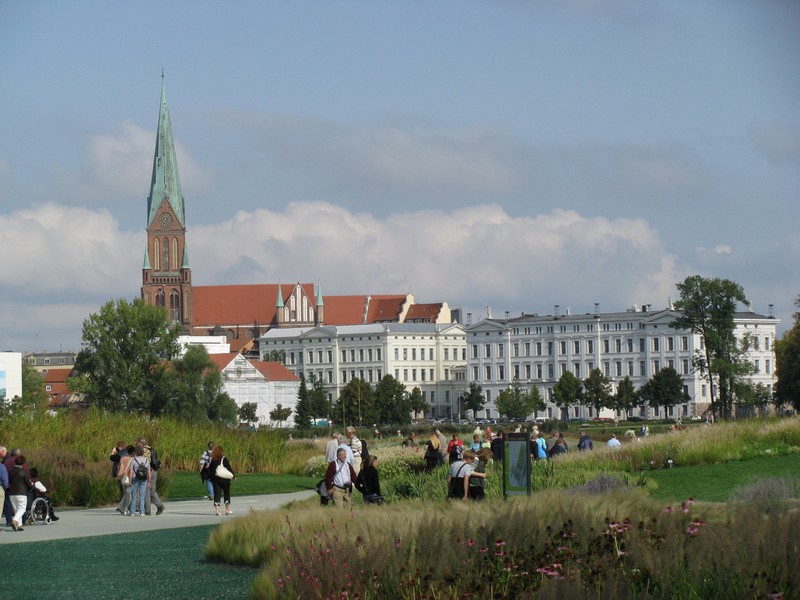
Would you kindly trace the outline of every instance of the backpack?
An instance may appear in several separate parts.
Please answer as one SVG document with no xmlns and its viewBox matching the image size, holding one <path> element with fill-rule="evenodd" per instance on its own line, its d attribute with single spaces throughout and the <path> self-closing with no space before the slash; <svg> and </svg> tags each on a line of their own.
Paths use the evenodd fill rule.
<svg viewBox="0 0 800 600">
<path fill-rule="evenodd" d="M 454 462 L 462 459 L 463 455 L 463 445 L 454 444 L 451 448 L 449 458 L 451 462 Z"/>
<path fill-rule="evenodd" d="M 466 463 L 459 468 L 456 477 L 451 478 L 447 498 L 450 499 L 464 499 L 464 477 L 460 475 L 466 465 Z"/>
<path fill-rule="evenodd" d="M 151 468 L 154 470 L 158 470 L 161 464 L 155 449 L 151 448 L 150 451 L 151 455 L 150 458 Z"/>
<path fill-rule="evenodd" d="M 149 470 L 146 464 L 140 463 L 137 462 L 137 466 L 134 472 L 135 478 L 138 480 L 148 480 L 148 472 Z"/>
</svg>

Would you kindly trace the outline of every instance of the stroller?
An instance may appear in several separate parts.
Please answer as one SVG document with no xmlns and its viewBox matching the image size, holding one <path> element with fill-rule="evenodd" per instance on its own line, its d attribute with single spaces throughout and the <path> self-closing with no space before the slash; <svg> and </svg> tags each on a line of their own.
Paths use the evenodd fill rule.
<svg viewBox="0 0 800 600">
<path fill-rule="evenodd" d="M 36 524 L 34 525 L 48 524 L 59 519 L 54 514 L 47 489 L 38 479 L 38 473 L 35 468 L 31 470 L 31 475 L 34 480 L 34 484 L 29 493 L 26 514 L 24 520 L 25 524 Z"/>
</svg>

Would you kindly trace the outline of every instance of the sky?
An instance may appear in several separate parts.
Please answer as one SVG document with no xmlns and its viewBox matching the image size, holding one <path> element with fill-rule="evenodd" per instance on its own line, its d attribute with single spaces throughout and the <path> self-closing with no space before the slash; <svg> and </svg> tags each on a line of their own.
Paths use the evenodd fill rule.
<svg viewBox="0 0 800 600">
<path fill-rule="evenodd" d="M 794 0 L 605 0 L 341 2 L 147 1 L 0 2 L 0 350 L 37 351 L 80 350 L 82 322 L 110 299 L 139 297 L 149 189 L 163 71 L 186 209 L 188 245 L 194 284 L 318 283 L 325 295 L 413 293 L 418 302 L 447 302 L 478 319 L 562 310 L 615 312 L 646 303 L 659 310 L 678 298 L 676 284 L 690 275 L 728 278 L 742 285 L 755 313 L 768 315 L 772 304 L 782 332 L 791 327 L 800 281 L 800 3 Z"/>
</svg>

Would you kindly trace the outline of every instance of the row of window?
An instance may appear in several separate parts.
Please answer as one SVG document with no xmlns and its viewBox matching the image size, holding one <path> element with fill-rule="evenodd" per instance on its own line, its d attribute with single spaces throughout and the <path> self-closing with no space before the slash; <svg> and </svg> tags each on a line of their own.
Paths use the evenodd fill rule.
<svg viewBox="0 0 800 600">
<path fill-rule="evenodd" d="M 341 349 L 341 363 L 383 361 L 382 348 L 351 348 L 349 349 Z M 404 360 L 425 360 L 434 361 L 434 348 L 418 348 L 402 348 L 402 353 L 400 348 L 394 347 L 394 357 L 395 361 Z M 305 352 L 306 364 L 315 364 L 333 363 L 333 349 L 312 349 Z M 452 360 L 458 360 L 459 348 L 443 348 L 444 361 L 450 361 L 452 349 Z M 288 363 L 292 365 L 296 364 L 295 352 L 290 352 L 288 356 Z M 464 347 L 461 351 L 461 359 L 466 361 L 466 350 Z"/>
<path fill-rule="evenodd" d="M 585 340 L 534 342 L 513 342 L 512 347 L 512 357 L 539 355 L 540 356 L 547 355 L 552 356 L 556 347 L 559 355 L 567 355 L 569 348 L 573 354 L 581 354 L 583 349 L 588 354 L 595 354 L 595 340 L 589 339 Z M 635 353 L 637 345 L 632 337 L 626 339 L 605 339 L 601 341 L 603 353 L 611 353 L 613 346 L 613 352 L 622 353 L 624 348 L 627 353 Z M 493 348 L 495 345 L 497 358 L 503 358 L 505 354 L 505 343 L 492 344 L 487 342 L 483 347 L 483 358 L 491 358 L 493 354 Z M 651 340 L 652 352 L 661 352 L 661 338 L 654 336 Z M 667 337 L 665 348 L 667 352 L 675 352 L 675 337 Z M 689 336 L 681 336 L 680 341 L 680 351 L 689 351 Z M 638 352 L 642 353 L 646 351 L 646 338 L 638 338 Z M 480 344 L 473 344 L 471 348 L 472 358 L 479 358 L 480 350 Z"/>
</svg>

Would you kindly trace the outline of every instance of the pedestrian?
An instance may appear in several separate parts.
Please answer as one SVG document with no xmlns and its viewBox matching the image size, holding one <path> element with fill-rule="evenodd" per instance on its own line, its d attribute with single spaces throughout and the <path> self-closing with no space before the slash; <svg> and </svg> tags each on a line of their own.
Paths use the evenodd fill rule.
<svg viewBox="0 0 800 600">
<path fill-rule="evenodd" d="M 157 453 L 151 446 L 147 445 L 145 438 L 138 437 L 136 444 L 143 449 L 145 458 L 147 458 L 149 462 L 151 470 L 151 475 L 150 484 L 145 500 L 145 515 L 151 516 L 151 505 L 155 505 L 157 509 L 156 515 L 160 515 L 164 512 L 165 507 L 157 492 L 157 479 L 160 463 Z"/>
<path fill-rule="evenodd" d="M 461 461 L 464 453 L 464 446 L 463 441 L 460 439 L 458 431 L 452 434 L 452 438 L 448 444 L 447 449 L 448 460 L 450 465 L 457 461 Z"/>
<path fill-rule="evenodd" d="M 121 491 L 121 497 L 116 510 L 123 515 L 130 515 L 129 508 L 131 504 L 132 481 L 129 476 L 130 464 L 135 455 L 135 446 L 129 444 L 122 451 L 118 451 L 117 455 L 121 457 L 115 465 L 118 467 L 116 479 Z"/>
<path fill-rule="evenodd" d="M 13 516 L 13 509 L 8 491 L 9 483 L 9 472 L 4 462 L 7 452 L 7 448 L 4 446 L 0 446 L 0 483 L 5 482 L 4 484 L 0 485 L 3 489 L 2 494 L 3 494 L 2 509 L 2 513 L 6 521 L 6 525 L 10 527 Z M 2 479 L 3 473 L 4 473 L 6 478 Z"/>
<path fill-rule="evenodd" d="M 463 455 L 463 458 L 455 461 L 450 465 L 447 482 L 448 488 L 448 493 L 447 498 L 457 500 L 468 500 L 468 479 L 474 468 L 475 453 L 470 450 L 466 450 Z"/>
<path fill-rule="evenodd" d="M 365 504 L 383 504 L 384 500 L 381 491 L 377 467 L 378 457 L 374 455 L 370 455 L 364 458 L 364 465 L 357 477 L 355 486 L 361 493 Z"/>
<path fill-rule="evenodd" d="M 544 434 L 540 432 L 534 440 L 535 444 L 535 451 L 534 460 L 546 460 L 548 456 L 547 447 L 547 442 L 545 439 Z"/>
<path fill-rule="evenodd" d="M 16 531 L 24 531 L 22 526 L 27 506 L 28 498 L 28 493 L 33 486 L 27 467 L 25 457 L 21 454 L 17 454 L 15 460 L 14 464 L 9 473 L 9 485 L 8 492 L 14 512 L 11 523 L 12 528 Z"/>
<path fill-rule="evenodd" d="M 475 434 L 474 433 L 472 442 L 470 445 L 470 450 L 477 453 L 481 448 L 482 447 L 482 443 L 479 435 Z"/>
<path fill-rule="evenodd" d="M 215 446 L 212 451 L 211 458 L 209 465 L 209 478 L 212 482 L 213 488 L 213 498 L 216 516 L 220 516 L 220 502 L 224 495 L 225 515 L 232 515 L 230 489 L 231 483 L 236 477 L 232 467 L 226 456 L 221 446 Z"/>
<path fill-rule="evenodd" d="M 145 512 L 146 498 L 149 493 L 151 474 L 151 470 L 149 461 L 144 455 L 144 447 L 136 446 L 133 459 L 129 462 L 128 475 L 132 485 L 131 494 L 131 499 L 129 507 L 129 515 L 144 516 Z"/>
<path fill-rule="evenodd" d="M 325 484 L 329 497 L 333 499 L 334 505 L 343 509 L 350 509 L 352 506 L 352 491 L 353 483 L 357 478 L 356 472 L 348 461 L 346 451 L 340 447 L 337 451 L 337 458 L 328 465 L 325 478 Z"/>
<path fill-rule="evenodd" d="M 499 430 L 493 438 L 491 442 L 492 459 L 497 463 L 503 464 L 504 446 L 504 430 Z"/>
<path fill-rule="evenodd" d="M 607 445 L 608 447 L 613 449 L 617 449 L 621 447 L 621 443 L 617 438 L 616 433 L 612 433 L 612 437 L 608 440 Z"/>
<path fill-rule="evenodd" d="M 426 465 L 426 473 L 431 474 L 439 462 L 440 452 L 440 441 L 435 432 L 430 435 L 429 439 L 425 444 L 424 458 Z"/>
<path fill-rule="evenodd" d="M 347 426 L 346 431 L 346 436 L 353 455 L 354 468 L 356 471 L 360 470 L 362 463 L 362 454 L 367 454 L 366 450 L 363 443 L 357 436 L 355 427 L 351 426 Z"/>
<path fill-rule="evenodd" d="M 482 501 L 485 497 L 486 465 L 491 458 L 491 451 L 484 448 L 476 453 L 476 457 L 473 463 L 474 469 L 469 475 L 467 479 L 468 495 L 471 500 Z"/>
<path fill-rule="evenodd" d="M 445 437 L 439 429 L 436 429 L 435 432 L 439 440 L 439 456 L 437 466 L 443 466 L 445 462 L 446 457 L 445 455 L 447 446 Z"/>
<path fill-rule="evenodd" d="M 336 451 L 338 447 L 341 443 L 341 434 L 334 432 L 331 437 L 331 438 L 326 444 L 325 452 L 325 456 L 326 464 L 334 460 L 336 456 Z"/>
<path fill-rule="evenodd" d="M 581 432 L 579 441 L 577 445 L 579 451 L 583 452 L 592 450 L 593 446 L 592 441 L 587 432 L 583 431 L 585 432 Z"/>
<path fill-rule="evenodd" d="M 207 449 L 202 454 L 199 464 L 201 480 L 206 487 L 207 494 L 203 499 L 211 499 L 213 502 L 213 483 L 211 482 L 210 475 L 208 470 L 211 459 L 211 454 L 215 444 L 210 440 L 207 445 Z"/>
</svg>

